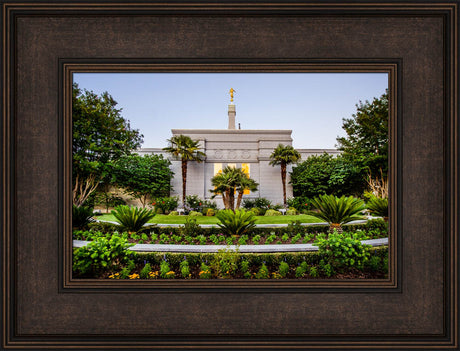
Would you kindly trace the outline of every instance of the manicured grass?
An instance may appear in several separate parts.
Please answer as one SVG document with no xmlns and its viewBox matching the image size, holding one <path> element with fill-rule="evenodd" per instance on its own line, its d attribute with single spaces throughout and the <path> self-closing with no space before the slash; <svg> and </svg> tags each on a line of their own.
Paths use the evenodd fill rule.
<svg viewBox="0 0 460 351">
<path fill-rule="evenodd" d="M 284 216 L 257 216 L 256 219 L 257 219 L 256 224 L 287 224 L 295 221 L 299 221 L 302 223 L 317 223 L 322 221 L 314 217 L 306 215 L 298 215 L 290 216 L 286 215 Z M 184 224 L 188 216 L 177 216 L 161 215 L 157 215 L 148 223 L 171 224 Z M 206 216 L 199 216 L 197 217 L 192 217 L 197 219 L 197 224 L 216 224 L 220 221 L 214 216 L 210 217 Z M 114 216 L 110 214 L 103 214 L 104 215 L 94 217 L 100 220 L 117 222 Z"/>
</svg>

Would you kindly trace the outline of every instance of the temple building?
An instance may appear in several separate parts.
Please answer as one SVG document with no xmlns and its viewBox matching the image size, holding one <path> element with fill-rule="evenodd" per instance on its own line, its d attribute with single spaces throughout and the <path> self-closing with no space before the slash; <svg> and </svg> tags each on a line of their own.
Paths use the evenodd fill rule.
<svg viewBox="0 0 460 351">
<path fill-rule="evenodd" d="M 228 106 L 228 129 L 171 129 L 172 136 L 181 135 L 186 135 L 193 139 L 199 141 L 200 150 L 206 154 L 205 162 L 198 163 L 193 161 L 188 163 L 186 191 L 188 195 L 197 195 L 203 199 L 210 199 L 213 194 L 209 191 L 212 189 L 211 178 L 227 166 L 242 168 L 247 174 L 259 184 L 258 191 L 245 193 L 243 199 L 263 197 L 268 199 L 275 204 L 283 204 L 283 195 L 280 166 L 274 166 L 269 165 L 271 153 L 279 144 L 292 145 L 292 130 L 236 129 L 236 107 L 233 101 L 233 91 L 231 90 L 232 101 Z M 173 190 L 170 196 L 182 196 L 181 162 L 174 159 L 160 148 L 144 148 L 137 151 L 138 154 L 162 154 L 165 158 L 169 158 L 172 163 L 171 167 L 175 175 L 172 181 Z M 303 161 L 312 155 L 319 155 L 324 153 L 333 154 L 340 154 L 337 149 L 297 149 Z M 292 165 L 287 168 L 287 197 L 293 197 L 292 187 L 289 183 L 289 173 L 292 169 Z M 214 199 L 220 208 L 224 205 L 219 196 Z"/>
</svg>

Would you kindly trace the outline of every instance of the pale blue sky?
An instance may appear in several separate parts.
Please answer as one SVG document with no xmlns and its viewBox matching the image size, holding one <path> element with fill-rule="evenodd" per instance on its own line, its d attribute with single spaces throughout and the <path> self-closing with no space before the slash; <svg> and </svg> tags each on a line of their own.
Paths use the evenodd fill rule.
<svg viewBox="0 0 460 351">
<path fill-rule="evenodd" d="M 131 122 L 132 127 L 140 130 L 144 137 L 143 147 L 165 147 L 167 139 L 171 137 L 171 130 L 176 128 L 209 129 L 226 129 L 228 125 L 227 111 L 230 100 L 229 91 L 231 87 L 235 90 L 234 101 L 236 108 L 236 127 L 240 123 L 242 129 L 291 129 L 294 148 L 335 148 L 336 138 L 345 134 L 342 128 L 342 118 L 349 118 L 356 110 L 356 104 L 360 101 L 371 100 L 375 97 L 380 97 L 388 86 L 388 75 L 384 73 L 79 73 L 74 75 L 74 80 L 80 87 L 99 94 L 106 90 L 118 103 L 118 108 L 122 108 L 122 115 Z"/>
</svg>

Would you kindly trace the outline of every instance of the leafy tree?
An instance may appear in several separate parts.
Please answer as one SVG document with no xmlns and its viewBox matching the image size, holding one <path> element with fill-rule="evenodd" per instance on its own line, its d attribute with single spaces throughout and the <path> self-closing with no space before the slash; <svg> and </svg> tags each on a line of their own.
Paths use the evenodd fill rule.
<svg viewBox="0 0 460 351">
<path fill-rule="evenodd" d="M 256 191 L 259 184 L 252 179 L 241 169 L 228 166 L 223 169 L 221 173 L 215 175 L 211 180 L 212 185 L 214 186 L 214 190 L 209 190 L 216 195 L 221 193 L 225 209 L 235 210 L 235 195 L 238 194 L 236 209 L 238 209 L 241 203 L 241 200 L 243 196 L 244 190 Z"/>
<path fill-rule="evenodd" d="M 279 144 L 270 156 L 271 160 L 269 164 L 273 166 L 277 165 L 281 165 L 281 175 L 283 191 L 283 203 L 286 207 L 286 171 L 287 165 L 291 164 L 296 163 L 301 159 L 301 154 L 290 145 L 284 146 L 286 145 Z"/>
<path fill-rule="evenodd" d="M 189 136 L 181 135 L 177 135 L 168 140 L 170 146 L 162 149 L 181 161 L 182 179 L 182 204 L 185 204 L 186 191 L 187 171 L 187 166 L 189 161 L 202 162 L 206 156 L 204 152 L 199 151 L 199 141 L 192 140 Z"/>
<path fill-rule="evenodd" d="M 349 119 L 343 118 L 343 129 L 347 132 L 347 137 L 337 137 L 337 148 L 343 152 L 344 157 L 348 158 L 357 165 L 362 168 L 373 177 L 379 175 L 381 169 L 386 176 L 388 169 L 388 90 L 379 98 L 374 98 L 372 102 L 367 101 L 364 103 L 360 101 L 356 106 L 358 111 Z"/>
<path fill-rule="evenodd" d="M 77 84 L 73 84 L 73 100 L 72 101 L 73 141 L 72 147 L 73 155 L 72 167 L 74 192 L 73 201 L 75 205 L 81 206 L 87 198 L 96 188 L 103 179 L 108 180 L 110 172 L 109 168 L 110 163 L 140 147 L 144 137 L 136 130 L 131 128 L 129 122 L 121 116 L 121 109 L 116 108 L 117 102 L 106 91 L 99 96 L 91 91 L 79 89 Z"/>
<path fill-rule="evenodd" d="M 114 164 L 112 176 L 113 176 L 113 182 L 124 189 L 128 193 L 141 201 L 144 208 L 147 203 L 148 199 L 165 196 L 169 196 L 171 188 L 170 184 L 173 174 L 169 167 L 171 163 L 161 155 L 129 155 L 118 159 Z"/>
<path fill-rule="evenodd" d="M 323 194 L 333 194 L 337 196 L 346 195 L 360 195 L 366 187 L 365 174 L 362 169 L 347 158 L 340 155 L 336 157 L 325 153 L 318 156 L 311 156 L 301 163 L 294 167 L 291 173 L 291 182 L 293 189 L 294 196 L 299 197 L 299 196 L 311 198 Z"/>
</svg>

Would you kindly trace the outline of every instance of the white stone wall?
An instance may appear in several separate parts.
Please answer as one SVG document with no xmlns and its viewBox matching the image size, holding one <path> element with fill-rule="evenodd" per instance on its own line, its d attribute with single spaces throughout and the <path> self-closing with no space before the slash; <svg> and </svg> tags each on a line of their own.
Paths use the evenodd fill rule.
<svg viewBox="0 0 460 351">
<path fill-rule="evenodd" d="M 212 195 L 209 191 L 212 187 L 211 179 L 214 175 L 214 163 L 222 163 L 224 168 L 228 163 L 236 163 L 239 168 L 242 163 L 250 163 L 250 177 L 259 183 L 259 190 L 243 197 L 250 198 L 264 197 L 276 204 L 282 204 L 283 196 L 280 166 L 269 166 L 270 155 L 279 144 L 292 145 L 291 130 L 217 130 L 195 129 L 172 129 L 173 135 L 183 134 L 200 141 L 201 151 L 205 152 L 207 157 L 205 162 L 199 163 L 192 161 L 188 162 L 187 182 L 187 195 L 196 195 L 204 199 L 210 199 Z M 182 196 L 182 182 L 181 161 L 172 160 L 171 168 L 175 175 L 172 181 L 173 190 L 170 196 L 178 196 L 180 200 Z M 334 149 L 298 149 L 302 157 L 301 161 L 305 160 L 312 155 L 320 155 L 325 152 L 329 154 L 337 155 L 341 153 Z M 139 149 L 138 154 L 146 154 L 150 153 L 161 154 L 166 158 L 172 158 L 160 148 Z M 293 196 L 292 187 L 289 183 L 293 165 L 289 165 L 287 169 L 286 191 L 287 199 Z M 221 207 L 223 206 L 221 198 L 217 196 L 214 201 Z"/>
</svg>

